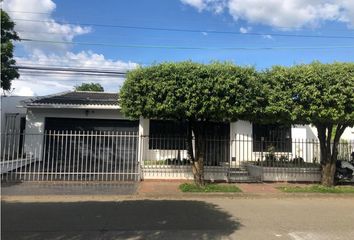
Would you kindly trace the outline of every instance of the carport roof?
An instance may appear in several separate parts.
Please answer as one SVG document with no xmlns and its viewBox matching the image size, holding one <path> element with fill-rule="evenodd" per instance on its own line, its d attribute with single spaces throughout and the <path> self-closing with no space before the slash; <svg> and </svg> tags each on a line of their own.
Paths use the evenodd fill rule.
<svg viewBox="0 0 354 240">
<path fill-rule="evenodd" d="M 66 92 L 57 94 L 34 98 L 24 102 L 26 107 L 36 108 L 88 108 L 119 109 L 118 102 L 118 93 L 95 92 L 79 91 L 72 91 L 70 92 Z"/>
</svg>

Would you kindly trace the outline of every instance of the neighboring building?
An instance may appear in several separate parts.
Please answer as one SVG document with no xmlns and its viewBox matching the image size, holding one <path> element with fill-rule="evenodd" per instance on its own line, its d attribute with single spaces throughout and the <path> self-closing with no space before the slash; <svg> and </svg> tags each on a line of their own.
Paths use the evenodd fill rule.
<svg viewBox="0 0 354 240">
<path fill-rule="evenodd" d="M 0 120 L 1 122 L 1 127 L 0 131 L 1 137 L 1 153 L 1 158 L 4 159 L 6 154 L 8 156 L 10 152 L 13 155 L 17 155 L 17 153 L 22 151 L 23 147 L 23 135 L 25 130 L 26 120 L 26 109 L 19 107 L 22 101 L 30 98 L 29 97 L 21 96 L 1 96 L 1 110 L 0 108 L 1 116 Z"/>
<path fill-rule="evenodd" d="M 26 117 L 26 109 L 24 108 L 20 108 L 21 102 L 30 98 L 31 97 L 21 96 L 1 96 L 0 104 L 1 106 L 0 110 L 1 114 L 1 133 L 7 133 L 17 131 L 23 131 L 25 127 Z"/>
</svg>

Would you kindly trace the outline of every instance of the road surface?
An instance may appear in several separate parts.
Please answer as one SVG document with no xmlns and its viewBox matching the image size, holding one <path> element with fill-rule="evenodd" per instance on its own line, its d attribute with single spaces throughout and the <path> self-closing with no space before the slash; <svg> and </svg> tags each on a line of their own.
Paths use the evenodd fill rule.
<svg viewBox="0 0 354 240">
<path fill-rule="evenodd" d="M 70 239 L 74 240 L 105 239 L 194 239 L 253 239 L 266 239 L 315 240 L 354 239 L 354 198 L 328 198 L 319 197 L 314 199 L 304 198 L 268 199 L 258 198 L 254 199 L 230 198 L 204 198 L 189 200 L 174 199 L 162 200 L 128 200 L 113 202 L 78 202 L 52 203 L 16 203 L 2 202 L 1 223 L 3 240 L 14 239 L 18 240 L 25 239 Z"/>
</svg>

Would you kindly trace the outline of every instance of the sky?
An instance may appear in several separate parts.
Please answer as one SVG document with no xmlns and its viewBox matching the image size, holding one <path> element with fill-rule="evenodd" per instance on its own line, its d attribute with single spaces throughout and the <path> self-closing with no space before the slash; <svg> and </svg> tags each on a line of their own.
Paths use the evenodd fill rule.
<svg viewBox="0 0 354 240">
<path fill-rule="evenodd" d="M 229 61 L 236 64 L 253 66 L 260 70 L 276 65 L 291 65 L 315 61 L 328 62 L 341 61 L 354 62 L 354 0 L 348 0 L 133 0 L 107 0 L 103 1 L 93 0 L 88 1 L 80 0 L 3 0 L 2 5 L 16 24 L 15 29 L 23 40 L 15 45 L 15 56 L 18 66 L 55 66 L 120 71 L 125 72 L 140 66 L 146 66 L 166 61 L 179 61 L 190 60 L 205 63 L 213 61 Z M 39 96 L 72 90 L 74 86 L 87 82 L 97 82 L 104 86 L 106 92 L 117 92 L 124 81 L 122 77 L 93 76 L 47 73 L 32 73 L 22 71 L 19 79 L 13 81 L 12 95 Z"/>
</svg>

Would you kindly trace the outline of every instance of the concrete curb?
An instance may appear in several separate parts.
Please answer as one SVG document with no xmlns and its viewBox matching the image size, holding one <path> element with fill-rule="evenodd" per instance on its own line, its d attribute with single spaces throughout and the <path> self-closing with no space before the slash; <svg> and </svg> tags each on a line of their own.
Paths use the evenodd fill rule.
<svg viewBox="0 0 354 240">
<path fill-rule="evenodd" d="M 135 200 L 144 200 L 148 199 L 152 200 L 157 199 L 184 199 L 189 200 L 194 199 L 198 200 L 212 198 L 244 199 L 281 199 L 302 198 L 306 199 L 319 198 L 333 199 L 350 198 L 354 198 L 354 194 L 341 194 L 319 193 L 181 193 L 177 194 L 146 194 L 124 195 L 42 195 L 38 196 L 32 195 L 21 195 L 1 196 L 1 201 L 6 202 L 24 202 L 22 203 L 31 202 L 104 202 L 114 201 Z"/>
</svg>

